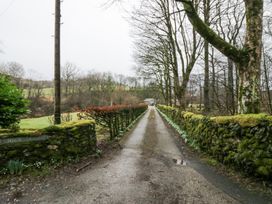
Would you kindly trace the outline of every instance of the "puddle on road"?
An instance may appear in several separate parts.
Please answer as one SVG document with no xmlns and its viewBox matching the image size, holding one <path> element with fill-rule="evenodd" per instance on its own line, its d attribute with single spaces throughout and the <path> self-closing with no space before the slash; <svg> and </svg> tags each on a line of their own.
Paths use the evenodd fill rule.
<svg viewBox="0 0 272 204">
<path fill-rule="evenodd" d="M 176 165 L 186 166 L 187 164 L 187 162 L 186 161 L 182 159 L 178 159 L 174 158 L 173 161 Z"/>
</svg>

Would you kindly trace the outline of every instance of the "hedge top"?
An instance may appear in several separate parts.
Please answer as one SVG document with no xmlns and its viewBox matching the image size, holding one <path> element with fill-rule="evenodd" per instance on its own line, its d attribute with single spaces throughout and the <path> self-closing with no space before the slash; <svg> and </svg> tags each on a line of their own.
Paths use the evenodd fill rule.
<svg viewBox="0 0 272 204">
<path fill-rule="evenodd" d="M 202 119 L 206 118 L 218 124 L 225 124 L 234 123 L 238 124 L 242 127 L 253 127 L 257 126 L 262 122 L 268 122 L 271 126 L 272 124 L 272 116 L 262 113 L 260 114 L 243 114 L 232 116 L 220 116 L 212 117 L 206 116 L 199 114 L 195 114 L 191 112 L 181 112 L 181 114 L 184 118 L 189 119 L 189 118 L 194 119 Z M 162 105 L 158 105 L 159 107 L 164 109 L 168 111 L 176 111 L 179 109 L 178 108 Z"/>
<path fill-rule="evenodd" d="M 83 127 L 96 124 L 94 120 L 80 120 L 78 121 L 73 121 L 64 123 L 60 125 L 56 125 L 50 126 L 49 127 L 37 130 L 33 130 L 23 129 L 19 132 L 8 132 L 4 130 L 1 130 L 0 134 L 0 138 L 6 138 L 25 137 L 30 137 L 41 136 L 41 135 L 50 133 L 55 132 L 61 132 L 68 129 L 71 129 L 79 127 Z"/>
<path fill-rule="evenodd" d="M 83 110 L 81 110 L 82 112 L 91 113 L 101 114 L 116 113 L 123 111 L 129 111 L 135 109 L 145 108 L 148 106 L 145 104 L 136 104 L 132 105 L 122 105 L 104 106 L 90 106 Z"/>
<path fill-rule="evenodd" d="M 262 113 L 263 114 L 244 114 L 232 116 L 226 116 L 212 117 L 211 119 L 217 123 L 220 124 L 233 123 L 237 123 L 242 127 L 254 127 L 264 121 L 268 121 L 271 125 L 272 123 L 272 117 Z"/>
</svg>

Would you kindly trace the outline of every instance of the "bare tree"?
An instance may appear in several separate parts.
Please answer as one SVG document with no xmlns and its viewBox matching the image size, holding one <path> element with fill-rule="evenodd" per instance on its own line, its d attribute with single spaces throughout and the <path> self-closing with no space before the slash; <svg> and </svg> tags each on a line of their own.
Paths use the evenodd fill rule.
<svg viewBox="0 0 272 204">
<path fill-rule="evenodd" d="M 191 23 L 200 35 L 211 44 L 235 63 L 238 68 L 239 72 L 239 102 L 238 113 L 258 113 L 260 110 L 260 71 L 262 47 L 263 16 L 263 0 L 244 0 L 246 19 L 246 32 L 245 41 L 241 50 L 227 42 L 223 39 L 210 28 L 199 16 L 194 6 L 193 1 L 189 0 L 175 0 L 178 2 L 182 2 L 186 13 Z"/>
<path fill-rule="evenodd" d="M 25 74 L 24 66 L 16 62 L 7 62 L 9 63 L 4 63 L 1 65 L 0 66 L 0 72 L 4 74 L 9 75 L 12 79 L 12 80 L 17 87 L 22 89 L 22 80 Z"/>
<path fill-rule="evenodd" d="M 209 43 L 206 39 L 205 41 L 204 46 L 204 110 L 206 113 L 210 112 L 210 105 L 211 107 L 210 100 L 210 86 L 209 71 L 210 73 L 209 64 Z M 210 7 L 211 5 L 210 0 L 203 0 L 204 14 L 204 20 L 205 24 L 210 25 Z"/>
<path fill-rule="evenodd" d="M 140 38 L 137 45 L 138 49 L 138 57 L 142 70 L 146 70 L 145 73 L 153 74 L 157 80 L 157 82 L 161 88 L 161 91 L 168 103 L 167 98 L 172 97 L 172 90 L 175 98 L 174 101 L 175 104 L 177 99 L 182 109 L 186 109 L 186 102 L 185 98 L 190 75 L 197 60 L 201 52 L 201 41 L 192 27 L 188 27 L 186 16 L 178 12 L 174 13 L 175 9 L 180 9 L 176 3 L 168 0 L 151 0 L 149 1 L 144 1 L 140 10 L 139 10 L 133 15 L 133 19 L 137 22 L 136 26 L 138 30 Z"/>
<path fill-rule="evenodd" d="M 63 84 L 65 97 L 67 97 L 70 93 L 74 94 L 75 92 L 75 86 L 77 78 L 79 71 L 79 70 L 75 64 L 68 62 L 62 67 L 61 76 L 61 77 Z"/>
</svg>

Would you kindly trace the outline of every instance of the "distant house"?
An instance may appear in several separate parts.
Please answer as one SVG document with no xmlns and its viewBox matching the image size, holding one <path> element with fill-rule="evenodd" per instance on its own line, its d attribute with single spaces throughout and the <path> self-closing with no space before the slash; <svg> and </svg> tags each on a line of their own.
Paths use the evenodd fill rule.
<svg viewBox="0 0 272 204">
<path fill-rule="evenodd" d="M 152 106 L 156 104 L 156 100 L 152 98 L 148 98 L 143 101 L 148 105 L 151 105 Z"/>
</svg>

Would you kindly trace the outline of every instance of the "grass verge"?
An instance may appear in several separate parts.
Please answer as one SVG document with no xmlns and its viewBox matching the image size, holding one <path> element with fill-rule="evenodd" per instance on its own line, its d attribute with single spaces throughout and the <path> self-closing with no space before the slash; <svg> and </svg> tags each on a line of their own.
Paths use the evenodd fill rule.
<svg viewBox="0 0 272 204">
<path fill-rule="evenodd" d="M 21 129 L 42 129 L 48 127 L 52 125 L 49 119 L 52 115 L 51 116 L 47 116 L 36 118 L 32 118 L 22 119 L 19 125 Z M 76 121 L 78 120 L 77 116 L 77 112 L 75 112 L 70 114 L 72 118 L 72 121 Z M 61 114 L 64 115 L 66 114 Z"/>
</svg>

